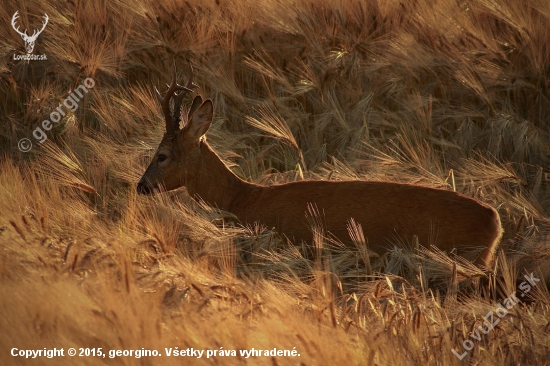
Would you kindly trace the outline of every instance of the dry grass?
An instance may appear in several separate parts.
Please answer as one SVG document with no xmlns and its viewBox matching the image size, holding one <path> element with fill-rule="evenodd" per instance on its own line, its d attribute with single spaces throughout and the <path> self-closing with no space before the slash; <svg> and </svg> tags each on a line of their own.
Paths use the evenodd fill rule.
<svg viewBox="0 0 550 366">
<path fill-rule="evenodd" d="M 69 1 L 7 1 L 1 5 L 0 119 L 0 358 L 3 364 L 182 364 L 178 358 L 70 358 L 23 360 L 9 356 L 10 349 L 101 347 L 105 350 L 182 348 L 211 349 L 297 349 L 301 357 L 222 357 L 194 359 L 196 364 L 327 365 L 452 365 L 456 364 L 511 365 L 548 363 L 550 298 L 544 279 L 537 286 L 532 304 L 516 306 L 498 326 L 482 338 L 461 362 L 453 354 L 496 306 L 495 297 L 483 298 L 471 290 L 471 279 L 482 275 L 467 259 L 453 258 L 444 253 L 399 245 L 381 259 L 365 249 L 362 228 L 352 224 L 349 229 L 357 248 L 353 250 L 319 234 L 315 242 L 294 246 L 263 227 L 240 227 L 230 213 L 218 212 L 190 200 L 184 189 L 154 197 L 138 197 L 134 188 L 163 132 L 164 124 L 152 88 L 168 82 L 170 66 L 175 59 L 182 81 L 191 61 L 202 94 L 214 100 L 216 117 L 207 139 L 241 178 L 264 184 L 304 179 L 362 179 L 404 182 L 454 189 L 493 205 L 501 215 L 505 233 L 496 270 L 504 278 L 507 295 L 513 292 L 515 279 L 527 271 L 549 279 L 550 164 L 550 3 L 544 0 L 400 1 L 353 0 Z M 48 141 L 39 145 L 31 133 L 87 76 L 96 80 L 93 90 L 47 134 Z M 45 11 L 51 20 L 37 41 L 34 54 L 47 54 L 48 61 L 14 61 L 13 55 L 24 52 L 22 39 L 11 28 L 10 19 L 17 9 L 23 29 L 37 27 Z M 35 145 L 29 153 L 19 152 L 17 142 L 27 136 Z"/>
</svg>

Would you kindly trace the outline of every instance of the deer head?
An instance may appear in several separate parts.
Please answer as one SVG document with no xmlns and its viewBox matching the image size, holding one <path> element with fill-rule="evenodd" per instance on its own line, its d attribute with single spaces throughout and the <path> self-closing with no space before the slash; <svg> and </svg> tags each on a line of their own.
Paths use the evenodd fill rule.
<svg viewBox="0 0 550 366">
<path fill-rule="evenodd" d="M 42 28 L 38 31 L 35 29 L 31 37 L 27 35 L 27 29 L 23 32 L 19 31 L 19 27 L 16 25 L 16 21 L 19 16 L 17 10 L 13 15 L 11 24 L 14 30 L 21 36 L 24 41 L 27 54 L 32 54 L 35 44 L 37 38 L 45 28 L 48 22 L 49 18 L 46 13 L 44 17 L 44 22 Z"/>
<path fill-rule="evenodd" d="M 139 182 L 137 188 L 139 194 L 151 194 L 162 189 L 169 191 L 185 185 L 189 177 L 196 176 L 200 158 L 200 146 L 202 138 L 211 125 L 213 116 L 213 105 L 210 99 L 203 101 L 201 96 L 195 97 L 189 110 L 184 119 L 184 126 L 180 130 L 181 112 L 181 106 L 184 95 L 197 87 L 192 81 L 192 67 L 190 77 L 185 86 L 178 85 L 176 79 L 176 70 L 174 64 L 173 79 L 164 97 L 155 89 L 161 104 L 166 124 L 166 132 L 155 153 L 151 162 Z M 170 109 L 170 102 L 171 98 L 174 103 L 172 115 Z"/>
</svg>

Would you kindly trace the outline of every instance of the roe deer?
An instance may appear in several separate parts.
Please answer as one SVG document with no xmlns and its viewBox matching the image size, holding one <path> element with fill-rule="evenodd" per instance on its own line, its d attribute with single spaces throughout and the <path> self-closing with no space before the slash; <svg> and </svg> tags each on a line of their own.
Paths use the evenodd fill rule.
<svg viewBox="0 0 550 366">
<path fill-rule="evenodd" d="M 164 97 L 155 89 L 160 100 L 166 123 L 166 132 L 150 164 L 137 185 L 139 194 L 151 194 L 162 189 L 169 191 L 184 186 L 192 197 L 201 199 L 212 206 L 235 214 L 244 225 L 258 222 L 277 231 L 292 240 L 311 242 L 313 235 L 305 215 L 309 204 L 315 205 L 324 215 L 325 229 L 343 242 L 350 241 L 347 228 L 348 220 L 353 219 L 362 226 L 369 248 L 380 254 L 384 252 L 388 239 L 399 238 L 410 242 L 415 234 L 421 244 L 428 247 L 431 243 L 448 252 L 456 248 L 459 255 L 474 247 L 484 248 L 475 262 L 479 265 L 490 267 L 502 233 L 499 215 L 492 207 L 456 192 L 414 185 L 372 181 L 302 181 L 266 186 L 250 183 L 239 178 L 226 166 L 206 142 L 205 136 L 211 125 L 213 117 L 213 102 L 209 99 L 202 101 L 201 95 L 195 97 L 185 119 L 184 127 L 180 129 L 181 104 L 184 94 L 198 86 L 192 83 L 192 75 L 185 86 L 177 85 L 175 65 L 173 79 Z M 169 113 L 171 98 L 174 102 L 173 116 Z"/>
</svg>

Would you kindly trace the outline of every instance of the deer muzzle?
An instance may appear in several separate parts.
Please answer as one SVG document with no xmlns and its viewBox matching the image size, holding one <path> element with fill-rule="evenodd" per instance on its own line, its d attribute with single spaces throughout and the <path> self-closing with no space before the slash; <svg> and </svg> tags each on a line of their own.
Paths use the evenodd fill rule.
<svg viewBox="0 0 550 366">
<path fill-rule="evenodd" d="M 153 194 L 153 189 L 150 185 L 143 181 L 139 181 L 137 185 L 137 190 L 138 194 L 149 195 Z"/>
</svg>

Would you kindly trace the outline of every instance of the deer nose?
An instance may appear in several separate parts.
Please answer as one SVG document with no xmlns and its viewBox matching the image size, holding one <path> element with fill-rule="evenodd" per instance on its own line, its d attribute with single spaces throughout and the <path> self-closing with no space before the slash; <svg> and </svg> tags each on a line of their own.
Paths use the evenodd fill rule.
<svg viewBox="0 0 550 366">
<path fill-rule="evenodd" d="M 138 194 L 142 194 L 147 195 L 152 193 L 152 189 L 144 183 L 143 182 L 139 182 L 137 185 L 137 190 Z"/>
</svg>

